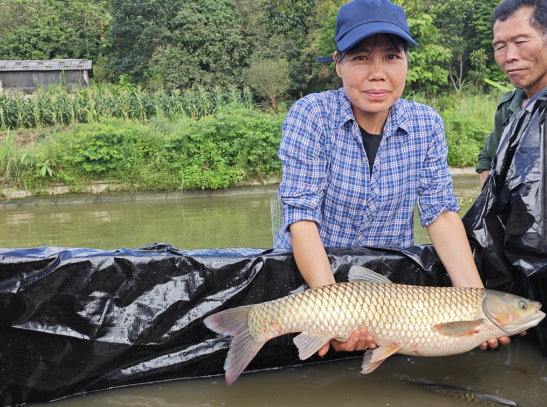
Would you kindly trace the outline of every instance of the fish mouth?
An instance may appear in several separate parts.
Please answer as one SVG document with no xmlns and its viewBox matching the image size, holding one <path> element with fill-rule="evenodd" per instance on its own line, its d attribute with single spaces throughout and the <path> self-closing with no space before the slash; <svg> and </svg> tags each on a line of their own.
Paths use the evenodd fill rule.
<svg viewBox="0 0 547 407">
<path fill-rule="evenodd" d="M 538 323 L 546 317 L 546 313 L 541 311 L 540 312 L 541 306 L 541 304 L 538 304 L 538 305 L 533 316 L 533 320 L 538 322 Z"/>
<path fill-rule="evenodd" d="M 502 328 L 502 330 L 506 331 L 510 335 L 516 334 L 538 325 L 540 321 L 546 317 L 546 313 L 540 311 L 541 303 L 536 309 L 534 313 L 526 323 Z"/>
</svg>

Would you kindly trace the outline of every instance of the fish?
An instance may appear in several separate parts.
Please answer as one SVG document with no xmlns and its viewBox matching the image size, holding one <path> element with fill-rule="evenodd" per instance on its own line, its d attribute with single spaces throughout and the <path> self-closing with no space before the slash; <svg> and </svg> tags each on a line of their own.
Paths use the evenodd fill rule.
<svg viewBox="0 0 547 407">
<path fill-rule="evenodd" d="M 507 293 L 481 288 L 432 287 L 395 284 L 385 277 L 361 266 L 351 266 L 348 282 L 338 283 L 305 290 L 276 300 L 224 310 L 211 315 L 204 319 L 205 326 L 218 334 L 233 336 L 224 365 L 226 382 L 231 385 L 239 376 L 268 340 L 285 334 L 301 332 L 293 340 L 298 349 L 300 360 L 308 359 L 332 339 L 347 341 L 354 330 L 365 327 L 373 337 L 377 348 L 366 350 L 361 367 L 361 374 L 369 374 L 391 355 L 396 354 L 427 356 L 444 356 L 467 352 L 489 339 L 519 333 L 536 325 L 545 317 L 540 303 Z"/>
<path fill-rule="evenodd" d="M 422 386 L 433 393 L 468 403 L 473 403 L 478 405 L 501 406 L 507 406 L 518 407 L 517 403 L 511 400 L 503 398 L 490 394 L 474 390 L 470 388 L 465 388 L 456 386 L 440 384 L 421 379 L 422 380 L 410 380 L 409 378 L 408 382 L 413 384 Z"/>
</svg>

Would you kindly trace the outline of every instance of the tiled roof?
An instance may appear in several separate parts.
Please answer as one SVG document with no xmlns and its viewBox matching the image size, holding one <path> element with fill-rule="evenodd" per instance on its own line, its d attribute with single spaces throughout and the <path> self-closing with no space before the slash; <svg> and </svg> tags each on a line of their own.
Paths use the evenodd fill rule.
<svg viewBox="0 0 547 407">
<path fill-rule="evenodd" d="M 53 60 L 0 60 L 0 72 L 27 71 L 61 71 L 84 70 L 92 70 L 92 60 L 66 59 L 55 59 Z"/>
</svg>

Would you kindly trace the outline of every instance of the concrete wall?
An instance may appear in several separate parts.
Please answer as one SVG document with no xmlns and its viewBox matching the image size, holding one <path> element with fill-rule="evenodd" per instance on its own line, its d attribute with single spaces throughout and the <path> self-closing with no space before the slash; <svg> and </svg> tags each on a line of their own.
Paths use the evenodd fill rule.
<svg viewBox="0 0 547 407">
<path fill-rule="evenodd" d="M 30 94 L 34 92 L 37 88 L 40 85 L 46 88 L 51 85 L 57 84 L 63 81 L 66 83 L 67 92 L 71 90 L 73 86 L 83 87 L 89 85 L 89 77 L 87 71 L 18 71 L 16 72 L 0 72 L 0 81 L 2 81 L 2 86 L 5 92 L 8 91 L 12 93 L 23 92 Z"/>
</svg>

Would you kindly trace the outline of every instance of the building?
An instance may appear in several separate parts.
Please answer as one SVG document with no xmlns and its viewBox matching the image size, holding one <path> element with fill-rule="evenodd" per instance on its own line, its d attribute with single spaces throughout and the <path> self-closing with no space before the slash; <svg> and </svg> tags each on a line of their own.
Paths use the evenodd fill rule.
<svg viewBox="0 0 547 407">
<path fill-rule="evenodd" d="M 89 79 L 93 77 L 92 64 L 92 60 L 62 59 L 56 59 L 54 60 L 0 60 L 0 91 L 13 93 L 22 92 L 30 94 L 34 92 L 39 86 L 47 87 L 54 84 L 65 83 L 68 92 L 75 86 L 81 87 L 89 85 Z"/>
</svg>

